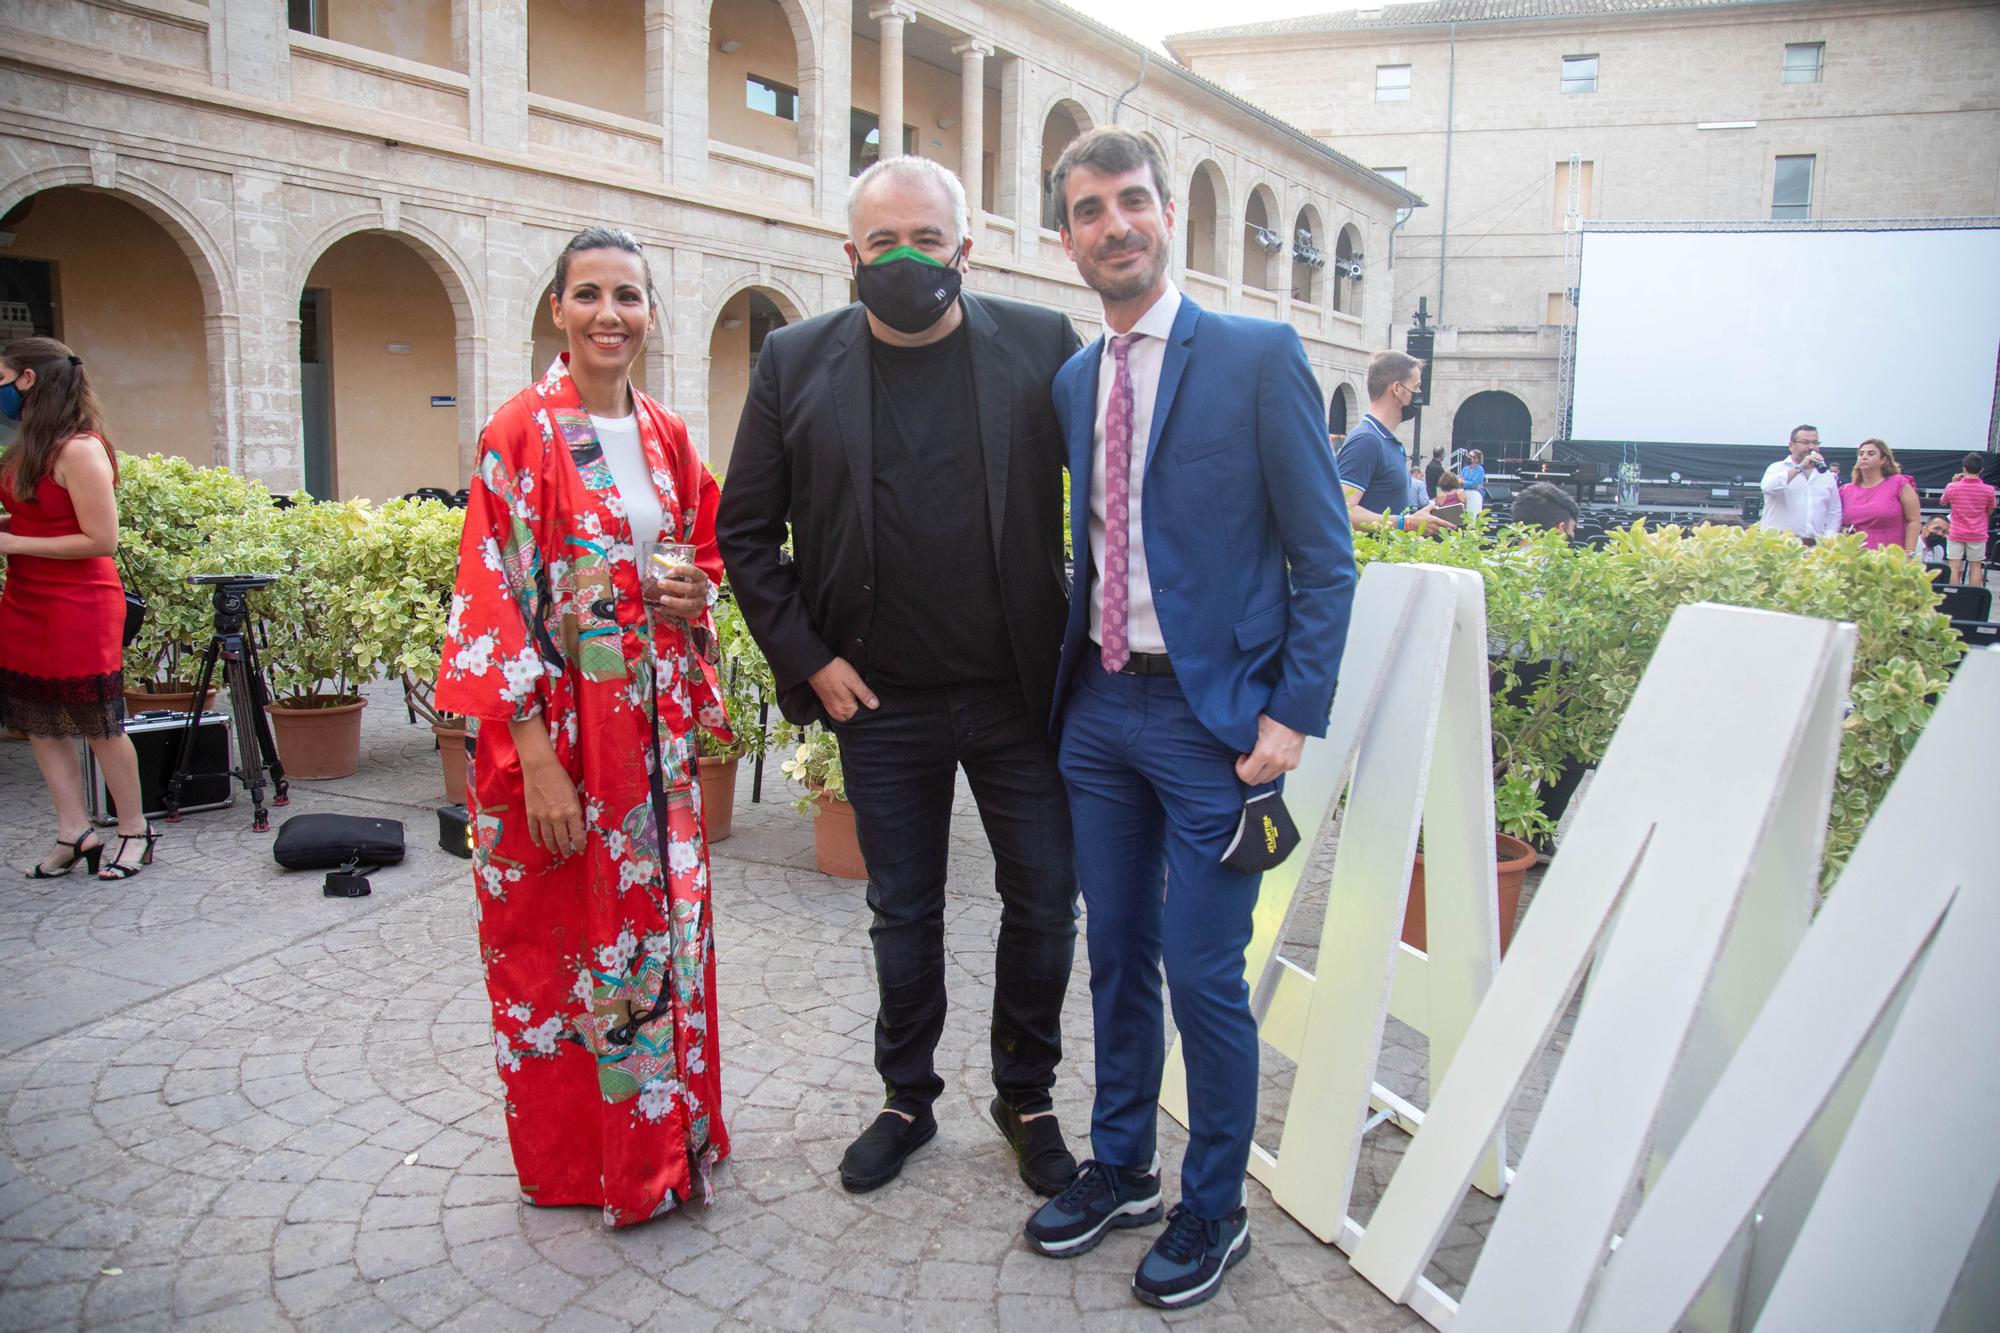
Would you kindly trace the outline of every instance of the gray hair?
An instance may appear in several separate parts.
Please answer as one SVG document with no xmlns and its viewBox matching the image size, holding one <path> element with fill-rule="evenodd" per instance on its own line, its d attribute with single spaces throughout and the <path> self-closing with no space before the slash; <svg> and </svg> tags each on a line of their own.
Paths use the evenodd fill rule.
<svg viewBox="0 0 2000 1333">
<path fill-rule="evenodd" d="M 956 240 L 962 243 L 969 231 L 969 215 L 964 188 L 957 175 L 936 161 L 919 156 L 905 155 L 876 161 L 852 181 L 847 199 L 847 220 L 850 237 L 854 234 L 858 209 L 863 195 L 873 182 L 890 177 L 924 181 L 942 190 L 949 201 L 957 231 Z"/>
</svg>

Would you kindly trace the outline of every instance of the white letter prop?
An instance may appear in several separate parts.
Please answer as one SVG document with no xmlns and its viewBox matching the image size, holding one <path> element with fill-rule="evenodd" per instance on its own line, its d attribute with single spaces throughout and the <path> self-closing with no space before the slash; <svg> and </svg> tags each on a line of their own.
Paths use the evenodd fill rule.
<svg viewBox="0 0 2000 1333">
<path fill-rule="evenodd" d="M 2000 1046 L 1990 1028 L 2000 1008 L 2000 974 L 1990 955 L 2000 932 L 2000 882 L 1985 838 L 1938 827 L 1935 803 L 1919 785 L 1935 775 L 1991 771 L 1991 743 L 2000 733 L 2000 651 L 1969 654 L 1865 832 L 1810 933 L 1631 1225 L 1607 1270 L 1583 1326 L 1588 1333 L 1631 1333 L 1672 1329 L 1897 997 L 1907 995 L 1857 1112 L 1755 1325 L 1759 1331 L 1936 1328 L 1979 1226 L 2000 1185 Z M 2000 1310 L 1985 1308 L 1967 1326 L 2000 1326 Z"/>
<path fill-rule="evenodd" d="M 1566 1054 L 1457 1316 L 1468 1328 L 1558 1330 L 1572 1328 L 1608 1248 L 1619 1206 L 1638 1176 L 1645 1154 L 1744 896 L 1784 892 L 1784 868 L 1763 853 L 1774 838 L 1787 849 L 1818 845 L 1808 827 L 1823 823 L 1854 639 L 1853 627 L 1757 611 L 1700 604 L 1676 611 L 1594 779 L 1589 799 L 1552 865 L 1409 1150 L 1352 1254 L 1354 1267 L 1382 1290 L 1441 1326 L 1454 1304 L 1421 1277 L 1495 1128 L 1547 1040 L 1616 910 Z M 1752 905 L 1745 921 L 1783 922 L 1784 911 Z"/>
<path fill-rule="evenodd" d="M 1322 1240 L 1351 1242 L 1359 1228 L 1345 1215 L 1371 1099 L 1412 1131 L 1424 1113 L 1372 1081 L 1387 1011 L 1429 1036 L 1432 1083 L 1449 1063 L 1499 961 L 1484 584 L 1472 571 L 1434 566 L 1377 564 L 1365 570 L 1356 594 L 1342 676 L 1326 739 L 1308 740 L 1300 767 L 1286 780 L 1285 797 L 1302 834 L 1300 849 L 1263 879 L 1246 963 L 1262 1037 L 1297 1064 L 1278 1154 L 1254 1144 L 1249 1172 L 1271 1189 L 1275 1201 Z M 1333 869 L 1315 976 L 1278 955 L 1312 844 L 1352 771 L 1353 781 Z M 1398 942 L 1420 816 L 1425 834 L 1429 956 Z M 1184 1124 L 1188 1117 L 1179 1046 L 1167 1065 L 1160 1104 Z M 1495 1128 L 1481 1153 L 1480 1186 L 1496 1194 L 1501 1186 L 1501 1140 Z"/>
</svg>

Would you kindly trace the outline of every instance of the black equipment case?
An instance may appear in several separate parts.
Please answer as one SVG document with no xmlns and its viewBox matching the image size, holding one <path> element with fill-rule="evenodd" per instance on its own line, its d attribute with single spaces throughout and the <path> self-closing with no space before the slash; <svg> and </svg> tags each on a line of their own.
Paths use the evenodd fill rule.
<svg viewBox="0 0 2000 1333">
<path fill-rule="evenodd" d="M 145 816 L 152 818 L 166 816 L 165 799 L 184 738 L 186 714 L 168 710 L 136 712 L 127 718 L 124 727 L 137 752 Z M 183 787 L 181 809 L 183 813 L 221 808 L 234 805 L 232 727 L 227 715 L 210 710 L 199 717 L 191 775 Z M 103 825 L 115 824 L 118 816 L 94 756 L 86 745 L 84 758 L 88 811 L 94 822 Z"/>
</svg>

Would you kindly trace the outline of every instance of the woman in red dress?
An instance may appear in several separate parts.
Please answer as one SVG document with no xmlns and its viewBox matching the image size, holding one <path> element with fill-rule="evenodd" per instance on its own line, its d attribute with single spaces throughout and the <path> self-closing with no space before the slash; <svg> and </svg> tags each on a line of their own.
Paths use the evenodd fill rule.
<svg viewBox="0 0 2000 1333">
<path fill-rule="evenodd" d="M 0 460 L 0 553 L 6 563 L 4 587 L 0 587 L 0 722 L 27 735 L 55 808 L 56 846 L 27 874 L 36 879 L 66 875 L 80 859 L 102 879 L 126 879 L 152 860 L 156 835 L 144 817 L 136 754 L 123 729 L 122 634 L 125 612 L 122 584 L 111 556 L 117 545 L 116 463 L 82 360 L 57 340 L 31 336 L 0 348 L 0 415 L 20 425 Z M 85 810 L 77 737 L 87 739 L 120 814 L 118 848 L 101 870 L 105 842 L 91 829 Z"/>
<path fill-rule="evenodd" d="M 550 310 L 570 349 L 488 421 L 479 443 L 436 702 L 467 717 L 476 913 L 510 1138 L 524 1200 L 537 1205 L 597 1205 L 608 1226 L 632 1225 L 708 1193 L 711 1168 L 729 1152 L 722 1119 L 709 872 L 693 741 L 696 724 L 728 735 L 714 681 L 709 591 L 722 572 L 713 529 L 719 493 L 679 419 L 629 386 L 629 371 L 655 321 L 650 274 L 638 246 L 627 233 L 592 228 L 573 239 L 558 262 Z M 643 579 L 639 549 L 658 542 L 692 544 L 696 560 L 665 579 Z"/>
</svg>

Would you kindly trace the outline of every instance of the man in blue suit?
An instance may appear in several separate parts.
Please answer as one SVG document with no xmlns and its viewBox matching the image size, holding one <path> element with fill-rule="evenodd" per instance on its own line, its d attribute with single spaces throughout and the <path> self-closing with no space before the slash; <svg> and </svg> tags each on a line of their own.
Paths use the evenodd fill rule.
<svg viewBox="0 0 2000 1333">
<path fill-rule="evenodd" d="M 1052 173 L 1066 251 L 1103 303 L 1106 336 L 1072 356 L 1055 378 L 1054 407 L 1067 444 L 1076 568 L 1052 717 L 1071 808 L 1091 970 L 1097 1077 L 1090 1161 L 1025 1227 L 1031 1247 L 1055 1258 L 1084 1253 L 1115 1228 L 1145 1225 L 1161 1217 L 1156 1107 L 1165 1053 L 1160 977 L 1163 966 L 1186 1056 L 1190 1126 L 1179 1205 L 1134 1274 L 1134 1294 L 1151 1305 L 1181 1309 L 1210 1298 L 1249 1245 L 1244 1184 L 1256 1110 L 1258 1039 L 1243 968 L 1260 878 L 1221 864 L 1248 798 L 1297 765 L 1305 735 L 1324 735 L 1345 641 L 1354 577 L 1350 532 L 1317 386 L 1296 333 L 1287 325 L 1201 310 L 1167 279 L 1174 213 L 1158 151 L 1140 134 L 1107 126 L 1076 139 Z"/>
</svg>

